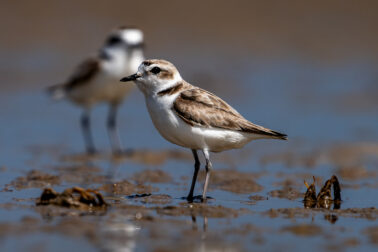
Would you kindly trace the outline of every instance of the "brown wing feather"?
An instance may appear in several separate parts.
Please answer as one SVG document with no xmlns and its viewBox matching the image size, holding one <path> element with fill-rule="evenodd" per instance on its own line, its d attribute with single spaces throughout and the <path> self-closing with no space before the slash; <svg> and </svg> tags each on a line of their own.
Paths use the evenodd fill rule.
<svg viewBox="0 0 378 252">
<path fill-rule="evenodd" d="M 90 80 L 97 74 L 100 67 L 100 65 L 99 61 L 95 58 L 91 58 L 86 60 L 79 65 L 76 70 L 71 76 L 68 81 L 64 84 L 66 90 L 70 90 L 78 86 L 80 86 L 84 84 Z"/>
<path fill-rule="evenodd" d="M 244 132 L 269 136 L 282 139 L 286 139 L 286 135 L 276 132 L 250 122 L 243 117 L 229 105 L 221 99 L 213 94 L 199 88 L 194 88 L 182 92 L 176 99 L 173 105 L 173 108 L 177 115 L 187 123 L 193 126 L 193 125 L 209 128 L 218 128 Z"/>
</svg>

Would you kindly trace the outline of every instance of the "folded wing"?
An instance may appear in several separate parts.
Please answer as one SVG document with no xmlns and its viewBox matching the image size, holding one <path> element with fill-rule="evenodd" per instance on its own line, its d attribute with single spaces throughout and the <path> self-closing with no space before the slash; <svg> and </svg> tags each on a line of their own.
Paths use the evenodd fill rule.
<svg viewBox="0 0 378 252">
<path fill-rule="evenodd" d="M 173 109 L 179 117 L 187 123 L 193 126 L 198 126 L 208 128 L 217 128 L 243 132 L 247 133 L 256 134 L 279 139 L 287 139 L 286 135 L 263 127 L 252 123 L 247 120 L 234 109 L 224 101 L 215 95 L 200 88 L 194 88 L 182 92 L 176 99 L 173 105 Z"/>
<path fill-rule="evenodd" d="M 75 72 L 74 72 L 66 83 L 65 86 L 67 90 L 69 90 L 78 86 L 83 85 L 87 82 L 94 78 L 97 73 L 99 72 L 100 66 L 100 62 L 95 58 L 89 58 L 83 62 L 77 67 Z"/>
</svg>

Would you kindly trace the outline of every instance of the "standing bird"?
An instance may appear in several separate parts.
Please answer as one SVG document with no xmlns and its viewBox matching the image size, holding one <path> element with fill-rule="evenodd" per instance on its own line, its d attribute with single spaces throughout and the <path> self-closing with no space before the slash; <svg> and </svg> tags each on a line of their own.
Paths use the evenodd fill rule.
<svg viewBox="0 0 378 252">
<path fill-rule="evenodd" d="M 121 79 L 122 82 L 135 81 L 136 85 L 144 94 L 146 103 L 149 113 L 154 125 L 162 136 L 167 140 L 177 145 L 191 149 L 195 160 L 194 171 L 190 191 L 187 197 L 189 201 L 193 201 L 193 193 L 200 165 L 197 151 L 201 149 L 206 160 L 206 176 L 202 196 L 202 200 L 206 200 L 206 193 L 212 168 L 212 165 L 210 161 L 209 152 L 220 152 L 226 150 L 242 147 L 252 140 L 268 138 L 287 140 L 287 135 L 263 127 L 250 122 L 224 101 L 215 95 L 207 91 L 189 84 L 181 78 L 180 74 L 174 65 L 168 61 L 152 59 L 154 60 L 145 60 L 139 67 L 137 73 Z"/>
<path fill-rule="evenodd" d="M 122 149 L 116 125 L 116 116 L 118 107 L 122 102 L 127 94 L 132 90 L 133 85 L 119 85 L 119 79 L 125 76 L 136 72 L 140 63 L 144 60 L 143 47 L 143 32 L 137 28 L 120 27 L 110 33 L 103 46 L 98 53 L 82 62 L 68 79 L 65 83 L 56 85 L 48 88 L 49 92 L 54 99 L 59 99 L 66 98 L 84 109 L 81 119 L 81 125 L 84 137 L 87 153 L 92 154 L 96 152 L 93 142 L 90 126 L 90 110 L 96 104 L 103 102 L 108 103 L 110 108 L 107 120 L 107 127 L 112 148 L 113 153 L 120 153 Z"/>
</svg>

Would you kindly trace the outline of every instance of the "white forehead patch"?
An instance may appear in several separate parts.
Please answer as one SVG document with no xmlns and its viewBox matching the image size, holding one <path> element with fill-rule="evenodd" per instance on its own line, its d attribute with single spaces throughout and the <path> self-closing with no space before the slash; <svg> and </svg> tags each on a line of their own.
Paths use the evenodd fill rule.
<svg viewBox="0 0 378 252">
<path fill-rule="evenodd" d="M 138 44 L 143 42 L 143 34 L 141 30 L 135 29 L 127 29 L 122 32 L 122 36 L 125 41 L 129 44 Z"/>
<path fill-rule="evenodd" d="M 144 65 L 145 64 L 141 63 L 138 68 L 138 72 L 142 73 L 144 69 Z"/>
</svg>

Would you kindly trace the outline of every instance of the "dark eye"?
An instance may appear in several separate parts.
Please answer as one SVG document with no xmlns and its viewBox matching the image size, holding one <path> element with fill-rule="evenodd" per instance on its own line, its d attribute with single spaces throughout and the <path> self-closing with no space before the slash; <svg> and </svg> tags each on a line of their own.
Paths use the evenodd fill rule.
<svg viewBox="0 0 378 252">
<path fill-rule="evenodd" d="M 111 36 L 113 37 L 109 37 L 106 43 L 108 45 L 114 45 L 122 42 L 122 41 L 119 37 L 115 36 Z"/>
<path fill-rule="evenodd" d="M 158 67 L 153 67 L 150 71 L 151 73 L 156 74 L 160 73 L 161 71 L 162 70 Z"/>
</svg>

